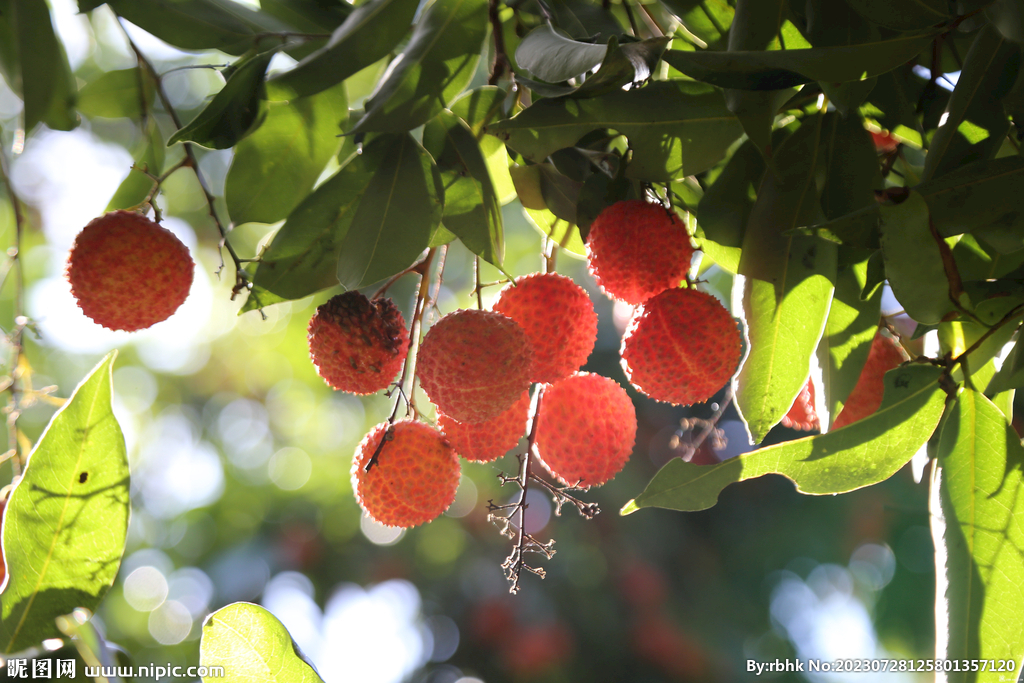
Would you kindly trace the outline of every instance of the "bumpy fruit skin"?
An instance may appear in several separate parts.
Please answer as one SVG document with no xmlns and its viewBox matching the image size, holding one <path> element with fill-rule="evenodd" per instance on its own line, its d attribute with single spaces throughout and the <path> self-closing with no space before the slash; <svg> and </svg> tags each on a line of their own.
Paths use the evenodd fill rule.
<svg viewBox="0 0 1024 683">
<path fill-rule="evenodd" d="M 378 424 L 363 439 L 356 450 L 351 473 L 353 490 L 362 509 L 374 520 L 387 526 L 410 527 L 431 521 L 441 515 L 454 501 L 460 477 L 460 466 L 458 458 L 445 438 L 435 429 L 424 423 L 412 420 L 394 422 L 392 439 L 385 444 L 378 456 L 377 463 L 366 473 L 365 468 L 388 430 L 388 422 Z"/>
<path fill-rule="evenodd" d="M 442 412 L 438 413 L 437 426 L 449 441 L 457 453 L 468 460 L 478 462 L 490 462 L 504 455 L 517 444 L 524 433 L 529 409 L 530 397 L 528 392 L 524 392 L 518 401 L 507 410 L 496 417 L 481 423 L 467 424 L 460 423 Z"/>
<path fill-rule="evenodd" d="M 552 473 L 566 484 L 588 487 L 601 485 L 612 479 L 624 466 L 631 454 L 637 430 L 635 409 L 626 391 L 613 380 L 593 373 L 578 373 L 546 388 L 540 404 L 536 437 L 537 448 L 543 462 Z"/>
<path fill-rule="evenodd" d="M 445 414 L 462 423 L 481 423 L 498 416 L 512 406 L 529 386 L 532 351 L 525 333 L 518 323 L 498 312 L 466 309 L 456 311 L 441 318 L 424 337 L 418 356 L 418 372 L 422 387 L 434 404 Z"/>
<path fill-rule="evenodd" d="M 601 287 L 610 296 L 636 306 L 665 290 L 679 286 L 689 270 L 694 249 L 685 227 L 676 214 L 658 204 L 650 204 L 642 200 L 627 200 L 616 203 L 602 211 L 592 224 L 586 242 L 590 270 Z"/>
<path fill-rule="evenodd" d="M 837 429 L 867 417 L 877 411 L 881 404 L 884 390 L 884 374 L 895 368 L 908 359 L 899 343 L 878 331 L 873 339 L 866 362 L 860 374 L 858 381 L 833 424 L 832 429 Z"/>
<path fill-rule="evenodd" d="M 356 394 L 367 395 L 387 388 L 401 368 L 408 350 L 409 336 L 402 314 L 390 299 L 375 299 L 371 301 L 359 292 L 351 291 L 336 296 L 318 307 L 308 326 L 308 342 L 312 361 L 319 375 L 334 389 Z"/>
<path fill-rule="evenodd" d="M 723 306 L 712 295 L 692 289 L 670 289 L 652 298 L 635 311 L 623 337 L 621 359 L 626 375 L 637 389 L 655 400 L 680 405 L 700 403 L 710 399 L 736 372 L 742 356 L 742 337 L 737 323 Z"/>
<path fill-rule="evenodd" d="M 812 381 L 809 379 L 797 396 L 788 413 L 781 420 L 783 426 L 800 431 L 811 431 L 820 429 L 820 421 L 815 406 L 815 389 Z"/>
<path fill-rule="evenodd" d="M 503 289 L 493 306 L 494 310 L 514 320 L 524 329 L 533 349 L 533 367 L 531 378 L 534 382 L 552 383 L 569 376 L 585 364 L 596 342 L 598 318 L 591 301 L 585 290 L 567 277 L 553 273 L 535 273 L 518 279 Z"/>
<path fill-rule="evenodd" d="M 172 232 L 143 216 L 129 211 L 115 211 L 94 219 L 79 233 L 71 250 L 66 270 L 72 292 L 84 314 L 97 323 L 112 330 L 134 331 L 147 328 L 170 317 L 187 298 L 193 280 L 194 264 L 187 248 Z"/>
</svg>

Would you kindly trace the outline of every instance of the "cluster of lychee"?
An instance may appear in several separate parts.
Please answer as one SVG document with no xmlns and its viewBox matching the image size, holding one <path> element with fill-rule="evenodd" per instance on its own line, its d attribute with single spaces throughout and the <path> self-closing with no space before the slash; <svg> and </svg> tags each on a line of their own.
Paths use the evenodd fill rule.
<svg viewBox="0 0 1024 683">
<path fill-rule="evenodd" d="M 581 371 L 595 345 L 598 320 L 588 293 L 570 279 L 554 273 L 536 273 L 515 279 L 503 289 L 490 310 L 458 310 L 442 317 L 425 335 L 416 357 L 416 375 L 437 413 L 436 426 L 410 419 L 378 424 L 358 446 L 351 472 L 357 499 L 372 519 L 387 525 L 408 527 L 438 517 L 453 501 L 460 474 L 459 456 L 477 462 L 491 462 L 515 447 L 529 428 L 539 461 L 564 485 L 586 487 L 603 485 L 621 471 L 632 452 L 637 428 L 635 409 L 626 391 L 613 379 Z M 694 248 L 685 227 L 672 210 L 642 201 L 624 201 L 607 208 L 593 224 L 586 243 L 591 271 L 607 295 L 638 306 L 622 344 L 622 363 L 633 386 L 653 398 L 678 405 L 706 401 L 734 375 L 742 355 L 742 337 L 737 323 L 715 298 L 686 285 Z M 363 395 L 386 389 L 405 364 L 410 341 L 403 318 L 393 302 L 347 291 L 320 306 L 309 324 L 310 353 L 318 372 L 333 388 Z"/>
</svg>

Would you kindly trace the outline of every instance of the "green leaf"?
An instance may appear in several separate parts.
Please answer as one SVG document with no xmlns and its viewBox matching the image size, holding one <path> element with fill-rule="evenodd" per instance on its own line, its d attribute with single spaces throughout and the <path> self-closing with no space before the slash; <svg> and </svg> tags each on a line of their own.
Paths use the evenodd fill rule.
<svg viewBox="0 0 1024 683">
<path fill-rule="evenodd" d="M 232 147 L 257 125 L 260 117 L 266 70 L 273 55 L 272 51 L 256 55 L 244 61 L 231 75 L 225 85 L 202 111 L 189 123 L 172 135 L 168 141 L 168 146 L 177 142 L 190 141 L 211 149 L 227 149 Z"/>
<path fill-rule="evenodd" d="M 749 336 L 750 352 L 737 378 L 736 404 L 755 443 L 761 442 L 770 429 L 781 420 L 806 382 L 810 369 L 810 360 L 822 336 L 832 297 L 837 255 L 834 244 L 813 237 L 786 235 L 786 231 L 798 225 L 812 223 L 821 212 L 814 181 L 820 163 L 822 116 L 807 121 L 781 145 L 775 158 L 780 176 L 766 172 L 746 229 L 738 271 L 743 276 L 742 289 L 743 310 Z"/>
<path fill-rule="evenodd" d="M 981 242 L 970 234 L 963 234 L 952 251 L 959 273 L 964 281 L 979 281 L 1002 278 L 1024 264 L 1024 249 L 1019 249 L 1009 254 L 1003 254 Z"/>
<path fill-rule="evenodd" d="M 3 523 L 3 549 L 8 575 L 2 597 L 2 621 L 0 631 L 3 653 L 17 652 L 38 644 L 46 638 L 61 637 L 54 620 L 80 606 L 94 611 L 116 577 L 125 544 L 129 513 L 129 471 L 124 437 L 111 409 L 112 367 L 116 352 L 111 353 L 81 382 L 65 405 L 56 413 L 28 459 L 24 475 L 11 494 L 5 509 Z"/>
<path fill-rule="evenodd" d="M 934 432 L 943 411 L 945 394 L 939 387 L 940 369 L 922 365 L 907 365 L 886 373 L 884 399 L 878 411 L 863 420 L 826 434 L 808 437 L 759 449 L 714 465 L 696 465 L 677 458 L 671 460 L 656 474 L 643 493 L 624 507 L 621 514 L 629 514 L 644 507 L 657 507 L 688 511 L 702 510 L 714 506 L 721 491 L 730 484 L 771 474 L 780 474 L 792 480 L 801 493 L 820 495 L 846 492 L 874 484 L 889 478 L 909 461 Z"/>
<path fill-rule="evenodd" d="M 825 403 L 832 420 L 837 416 L 857 383 L 879 325 L 882 288 L 877 287 L 869 298 L 861 299 L 861 293 L 866 286 L 869 258 L 873 252 L 843 248 L 840 252 L 841 263 L 837 271 L 836 286 L 824 333 L 818 352 L 825 393 Z"/>
<path fill-rule="evenodd" d="M 291 27 L 279 21 L 269 14 L 260 12 L 232 0 L 107 0 L 108 6 L 117 14 L 171 45 L 186 50 L 218 49 L 231 55 L 240 55 L 250 49 L 282 44 L 280 37 L 270 36 L 258 38 L 258 34 L 292 31 Z"/>
<path fill-rule="evenodd" d="M 300 31 L 311 33 L 324 32 L 332 32 L 348 18 L 355 10 L 346 0 L 261 0 L 260 5 L 261 11 Z"/>
<path fill-rule="evenodd" d="M 985 5 L 985 16 L 1000 33 L 1007 38 L 1018 43 L 1024 42 L 1024 4 L 1019 0 L 995 0 Z"/>
<path fill-rule="evenodd" d="M 55 130 L 71 130 L 79 124 L 74 110 L 77 88 L 63 45 L 54 30 L 48 4 L 37 0 L 11 0 L 7 11 L 13 10 L 12 35 L 17 44 L 20 73 L 13 86 L 20 91 L 24 104 L 24 130 L 30 133 L 40 122 Z"/>
<path fill-rule="evenodd" d="M 215 680 L 227 683 L 323 683 L 316 671 L 301 655 L 287 630 L 275 616 L 262 607 L 248 603 L 233 603 L 209 615 L 204 623 L 200 645 L 200 666 L 205 667 L 223 667 L 224 677 L 203 679 L 210 681 Z"/>
<path fill-rule="evenodd" d="M 338 151 L 342 141 L 337 137 L 348 115 L 344 84 L 310 97 L 296 99 L 290 102 L 271 102 L 266 105 L 267 116 L 257 130 L 238 143 L 225 183 L 225 198 L 229 214 L 235 224 L 250 222 L 273 223 L 285 218 L 303 197 L 308 195 L 327 163 Z"/>
<path fill-rule="evenodd" d="M 155 92 L 152 82 L 138 67 L 107 72 L 89 82 L 78 92 L 77 109 L 88 117 L 95 117 L 140 119 L 151 110 Z"/>
<path fill-rule="evenodd" d="M 573 223 L 560 219 L 547 209 L 538 209 L 528 208 L 524 206 L 524 213 L 529 223 L 539 232 L 558 244 L 561 250 L 580 257 L 586 257 L 585 244 L 577 227 Z"/>
<path fill-rule="evenodd" d="M 760 185 L 766 169 L 764 158 L 753 143 L 749 139 L 737 149 L 717 178 L 704 194 L 697 207 L 697 216 L 700 248 L 718 265 L 731 273 L 737 273 L 744 234 L 757 196 L 757 189 Z"/>
<path fill-rule="evenodd" d="M 723 158 L 728 148 L 743 133 L 740 125 L 726 107 L 720 94 L 685 82 L 653 82 L 643 88 L 617 92 L 588 99 L 543 99 L 511 119 L 486 126 L 486 131 L 506 141 L 509 146 L 531 160 L 541 161 L 556 150 L 573 145 L 592 130 L 610 128 L 628 137 L 633 152 L 632 161 L 625 172 L 628 177 L 656 181 L 670 180 L 702 172 Z"/>
<path fill-rule="evenodd" d="M 351 132 L 404 132 L 425 123 L 455 99 L 469 84 L 480 58 L 480 49 L 487 32 L 487 0 L 433 0 L 420 17 L 412 36 L 402 53 L 397 57 L 374 93 L 365 103 L 366 113 Z"/>
<path fill-rule="evenodd" d="M 581 237 L 585 240 L 592 223 L 604 209 L 620 201 L 637 198 L 633 184 L 621 177 L 612 178 L 602 172 L 597 172 L 589 176 L 580 189 L 576 205 L 576 213 L 573 222 L 577 224 L 580 230 Z"/>
<path fill-rule="evenodd" d="M 909 31 L 922 29 L 946 22 L 954 17 L 949 12 L 950 3 L 945 0 L 846 0 L 847 4 L 865 18 L 882 26 L 900 31 Z"/>
<path fill-rule="evenodd" d="M 365 149 L 363 155 L 354 156 L 333 176 L 325 181 L 290 213 L 286 221 L 273 237 L 269 247 L 263 255 L 253 278 L 254 289 L 246 303 L 246 310 L 284 300 L 296 300 L 320 290 L 338 285 L 337 266 L 340 251 L 355 212 L 376 170 L 375 162 L 369 162 Z"/>
<path fill-rule="evenodd" d="M 481 152 L 485 159 L 495 193 L 501 205 L 511 202 L 516 196 L 514 185 L 509 173 L 510 160 L 504 143 L 493 136 L 484 135 L 484 126 L 493 120 L 503 117 L 504 103 L 509 93 L 505 89 L 494 86 L 483 86 L 464 93 L 451 106 L 451 111 L 465 122 L 478 140 Z"/>
<path fill-rule="evenodd" d="M 879 206 L 881 218 L 881 245 L 886 274 L 894 295 L 911 318 L 922 324 L 935 324 L 955 308 L 950 299 L 950 289 L 937 237 L 931 230 L 928 205 L 920 194 L 912 191 L 907 199 L 899 204 Z"/>
<path fill-rule="evenodd" d="M 959 660 L 993 659 L 1020 662 L 1024 653 L 1024 526 L 1019 522 L 1024 516 L 1024 451 L 1019 438 L 996 406 L 984 396 L 966 388 L 961 394 L 941 432 L 939 447 L 938 494 L 938 506 L 944 523 L 943 533 L 945 564 L 936 568 L 945 585 L 944 594 L 939 596 L 939 614 L 947 614 L 943 637 L 936 638 L 946 643 L 945 651 L 938 651 L 936 656 Z M 1006 675 L 992 670 L 984 673 L 954 672 L 946 675 L 951 682 L 998 681 Z"/>
<path fill-rule="evenodd" d="M 827 137 L 826 164 L 826 178 L 821 193 L 822 210 L 827 218 L 835 218 L 863 208 L 875 205 L 874 189 L 885 186 L 879 170 L 878 157 L 870 135 L 864 128 L 863 121 L 856 112 L 849 115 L 832 117 L 824 133 Z"/>
<path fill-rule="evenodd" d="M 905 63 L 926 48 L 936 36 L 934 32 L 919 34 L 902 34 L 875 41 L 855 45 L 770 51 L 690 52 L 671 50 L 664 53 L 663 59 L 681 72 L 695 79 L 720 87 L 750 90 L 773 90 L 789 88 L 813 81 L 839 82 L 858 81 L 885 73 Z"/>
<path fill-rule="evenodd" d="M 1020 353 L 1020 345 L 1015 343 L 1011 351 L 1004 361 L 1002 366 L 992 379 L 986 389 L 986 393 L 992 395 L 1013 390 L 1024 386 L 1024 353 Z"/>
<path fill-rule="evenodd" d="M 713 45 L 721 40 L 727 34 L 734 17 L 734 9 L 727 0 L 665 0 L 665 4 L 671 12 L 677 16 L 688 30 L 709 45 Z"/>
<path fill-rule="evenodd" d="M 927 154 L 922 178 L 926 181 L 938 177 L 967 163 L 990 158 L 997 152 L 1009 127 L 1009 121 L 999 100 L 1013 87 L 1020 64 L 1020 48 L 1008 41 L 992 26 L 986 26 L 980 31 L 965 59 L 959 79 L 943 115 L 943 123 L 938 127 Z"/>
<path fill-rule="evenodd" d="M 669 37 L 658 37 L 637 42 L 619 43 L 614 38 L 609 40 L 607 52 L 597 72 L 591 76 L 572 94 L 576 97 L 592 97 L 620 89 L 627 84 L 649 80 L 670 41 Z"/>
<path fill-rule="evenodd" d="M 610 49 L 610 45 L 587 43 L 576 41 L 564 35 L 548 24 L 542 24 L 534 29 L 522 39 L 515 53 L 515 59 L 520 68 L 526 70 L 530 75 L 552 83 L 556 83 L 580 76 L 599 66 Z"/>
<path fill-rule="evenodd" d="M 343 241 L 337 271 L 339 282 L 348 289 L 359 288 L 383 279 L 400 271 L 411 264 L 428 245 L 431 237 L 441 218 L 444 205 L 444 192 L 439 173 L 429 154 L 409 134 L 391 134 L 378 136 L 364 149 L 362 155 L 375 171 L 354 213 L 348 233 Z"/>
<path fill-rule="evenodd" d="M 418 0 L 371 0 L 360 5 L 333 33 L 327 45 L 301 60 L 293 69 L 272 78 L 267 82 L 268 96 L 274 100 L 313 95 L 339 83 L 388 55 L 407 33 L 418 5 Z"/>
<path fill-rule="evenodd" d="M 621 34 L 623 29 L 609 8 L 583 0 L 551 0 L 547 5 L 554 14 L 555 24 L 569 33 L 573 38 L 580 39 L 592 38 L 596 35 L 607 37 Z"/>
<path fill-rule="evenodd" d="M 494 265 L 501 267 L 504 251 L 504 239 L 501 209 L 486 163 L 476 138 L 470 128 L 454 114 L 445 111 L 429 121 L 423 130 L 423 146 L 435 159 L 444 189 L 444 210 L 442 219 L 445 227 L 460 239 L 466 247 Z"/>
</svg>

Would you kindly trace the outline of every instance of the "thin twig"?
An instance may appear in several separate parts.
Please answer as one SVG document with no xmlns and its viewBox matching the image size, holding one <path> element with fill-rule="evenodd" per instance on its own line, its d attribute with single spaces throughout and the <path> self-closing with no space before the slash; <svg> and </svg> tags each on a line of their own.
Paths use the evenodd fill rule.
<svg viewBox="0 0 1024 683">
<path fill-rule="evenodd" d="M 183 140 L 182 145 L 189 163 L 187 165 L 192 168 L 206 199 L 209 213 L 217 228 L 221 237 L 219 247 L 227 250 L 234 264 L 236 273 L 231 297 L 232 301 L 238 293 L 245 290 L 255 297 L 255 293 L 250 290 L 248 276 L 244 270 L 242 261 L 228 240 L 228 229 L 220 219 L 215 208 L 215 199 L 209 188 L 208 182 L 200 170 L 193 143 Z M 122 23 L 121 16 L 117 15 L 120 28 L 139 63 L 153 78 L 157 94 L 176 128 L 180 130 L 183 126 L 179 117 L 164 89 L 161 77 L 152 64 L 136 44 Z M 217 271 L 218 275 L 224 267 L 223 253 L 221 251 L 221 264 Z M 257 307 L 260 301 L 256 300 Z"/>
<path fill-rule="evenodd" d="M 503 32 L 503 28 L 500 20 L 498 4 L 499 0 L 489 0 L 488 7 L 488 17 L 491 25 L 494 45 L 494 60 L 491 67 L 491 71 L 488 81 L 488 85 L 496 85 L 507 73 L 510 77 L 514 77 L 510 61 L 507 55 Z"/>
<path fill-rule="evenodd" d="M 474 268 L 475 286 L 474 290 L 477 298 L 478 309 L 483 310 L 482 299 L 482 289 L 480 273 L 480 259 L 477 255 L 474 260 Z"/>
</svg>

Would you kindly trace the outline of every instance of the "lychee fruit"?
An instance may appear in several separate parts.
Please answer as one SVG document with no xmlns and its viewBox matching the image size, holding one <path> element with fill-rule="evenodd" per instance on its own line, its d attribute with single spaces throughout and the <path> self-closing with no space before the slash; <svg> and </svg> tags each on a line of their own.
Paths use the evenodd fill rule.
<svg viewBox="0 0 1024 683">
<path fill-rule="evenodd" d="M 675 212 L 660 205 L 648 203 L 642 200 L 624 200 L 616 203 L 602 211 L 592 223 L 586 242 L 590 270 L 601 287 L 609 296 L 633 305 L 637 305 L 667 289 L 678 287 L 689 271 L 694 250 L 687 230 Z"/>
<path fill-rule="evenodd" d="M 550 471 L 565 484 L 587 487 L 602 485 L 614 477 L 624 466 L 631 454 L 635 440 L 637 425 L 635 409 L 626 391 L 612 379 L 590 373 L 577 373 L 546 388 L 542 397 L 538 417 L 536 443 L 540 458 Z"/>
<path fill-rule="evenodd" d="M 134 331 L 147 328 L 170 317 L 187 298 L 193 280 L 194 263 L 186 246 L 170 231 L 142 215 L 125 210 L 108 213 L 91 221 L 77 236 L 69 256 L 66 271 L 72 292 L 84 314 L 97 323 L 112 330 Z"/>
<path fill-rule="evenodd" d="M 781 424 L 786 427 L 800 431 L 812 431 L 820 429 L 820 421 L 815 406 L 815 389 L 812 381 L 810 378 L 797 396 L 789 411 L 781 420 Z"/>
<path fill-rule="evenodd" d="M 401 420 L 390 426 L 390 437 L 378 451 L 381 441 L 388 438 L 389 423 L 385 422 L 377 425 L 363 439 L 356 450 L 351 473 L 353 490 L 362 509 L 376 522 L 393 527 L 410 527 L 431 521 L 441 515 L 454 501 L 460 477 L 460 463 L 452 448 L 440 432 L 425 423 L 413 420 Z M 366 472 L 366 467 L 376 452 L 378 460 Z"/>
<path fill-rule="evenodd" d="M 308 340 L 311 359 L 319 375 L 334 389 L 356 394 L 367 395 L 387 388 L 400 370 L 405 360 L 409 344 L 409 335 L 402 315 L 392 300 L 380 298 L 371 301 L 358 291 L 350 291 L 333 297 L 318 307 L 308 326 Z"/>
<path fill-rule="evenodd" d="M 737 322 L 714 296 L 694 289 L 670 289 L 650 299 L 634 312 L 622 341 L 621 358 L 625 373 L 634 387 L 655 400 L 680 405 L 689 405 L 706 401 L 725 385 L 736 371 L 742 358 L 742 336 Z"/>
<path fill-rule="evenodd" d="M 524 433 L 528 415 L 530 400 L 529 392 L 523 392 L 522 397 L 508 409 L 496 417 L 481 423 L 460 423 L 442 412 L 438 412 L 437 426 L 445 436 L 457 453 L 468 460 L 479 462 L 490 462 L 504 455 L 511 449 L 515 447 Z"/>
<path fill-rule="evenodd" d="M 881 404 L 884 390 L 884 374 L 890 370 L 895 368 L 909 358 L 898 342 L 878 331 L 873 339 L 867 359 L 856 384 L 834 422 L 831 429 L 837 429 L 867 417 L 877 411 Z"/>
<path fill-rule="evenodd" d="M 446 415 L 462 423 L 480 423 L 496 417 L 511 407 L 529 386 L 532 351 L 526 334 L 518 323 L 500 313 L 464 308 L 441 318 L 425 336 L 418 354 L 418 373 L 422 387 L 432 402 Z"/>
<path fill-rule="evenodd" d="M 493 306 L 494 310 L 514 320 L 524 329 L 533 349 L 533 365 L 531 379 L 536 382 L 552 383 L 569 376 L 585 364 L 594 346 L 597 335 L 597 315 L 588 294 L 570 278 L 554 273 L 535 273 L 518 279 L 504 288 Z"/>
</svg>

